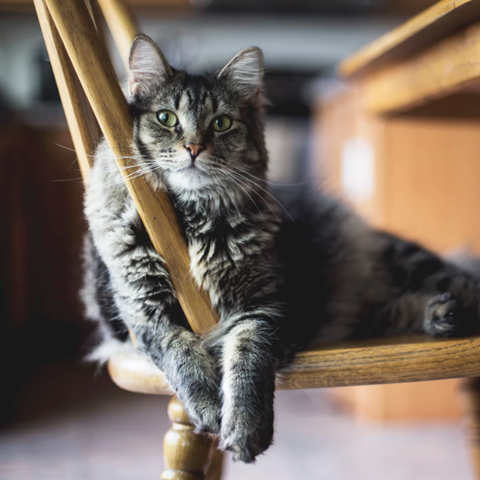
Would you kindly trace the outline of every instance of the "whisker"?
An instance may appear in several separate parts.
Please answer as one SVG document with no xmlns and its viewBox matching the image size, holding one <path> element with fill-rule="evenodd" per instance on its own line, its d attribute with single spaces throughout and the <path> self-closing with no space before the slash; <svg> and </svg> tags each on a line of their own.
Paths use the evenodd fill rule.
<svg viewBox="0 0 480 480">
<path fill-rule="evenodd" d="M 293 222 L 293 218 L 284 205 L 267 190 L 262 187 L 252 180 L 246 177 L 240 173 L 239 172 L 235 172 L 231 169 L 227 169 L 231 174 L 241 178 L 245 181 L 247 181 L 251 183 L 271 197 L 283 210 L 289 217 Z"/>
<path fill-rule="evenodd" d="M 229 175 L 224 171 L 222 171 L 223 174 L 241 188 L 248 196 L 256 207 L 258 209 L 259 213 L 262 213 L 256 202 L 255 202 L 253 198 L 248 192 L 246 189 L 248 188 L 267 204 L 267 205 L 275 216 L 275 213 L 268 204 L 262 196 L 258 194 L 255 190 L 247 185 L 237 178 L 235 178 Z M 279 221 L 278 217 L 277 218 Z"/>
<path fill-rule="evenodd" d="M 304 182 L 295 183 L 287 184 L 283 184 L 267 180 L 256 176 L 245 170 L 244 170 L 237 166 L 233 167 L 240 172 L 253 178 L 254 179 L 267 184 L 274 186 L 282 186 L 286 187 L 301 186 L 310 184 L 311 183 L 306 181 Z"/>
<path fill-rule="evenodd" d="M 259 213 L 262 213 L 256 202 L 255 202 L 253 198 L 248 192 L 242 185 L 244 185 L 243 183 L 241 184 L 239 180 L 234 178 L 230 176 L 224 171 L 222 171 L 223 174 L 237 185 L 245 192 L 257 209 L 258 209 Z"/>
<path fill-rule="evenodd" d="M 225 183 L 221 180 L 220 176 L 214 172 L 213 173 L 214 177 L 221 183 L 225 191 L 230 198 L 232 202 L 232 203 L 236 209 L 239 216 L 242 216 L 239 209 L 237 204 L 230 190 L 226 187 Z"/>
<path fill-rule="evenodd" d="M 242 184 L 260 198 L 279 222 L 280 222 L 280 218 L 278 217 L 277 212 L 275 212 L 269 202 L 259 193 L 252 187 L 249 185 L 243 182 L 238 178 L 240 177 L 236 177 L 237 181 L 241 182 Z"/>
<path fill-rule="evenodd" d="M 137 170 L 128 175 L 124 176 L 124 179 L 128 180 L 132 180 L 144 175 L 148 173 L 151 173 L 152 171 L 151 167 L 142 167 L 144 168 L 140 168 Z"/>
<path fill-rule="evenodd" d="M 174 154 L 170 153 L 157 156 L 153 159 L 149 156 L 140 154 L 141 155 L 123 156 L 117 155 L 112 151 L 114 154 L 116 158 L 124 159 L 126 160 L 130 159 L 131 160 L 146 159 L 150 161 L 155 161 L 155 159 L 163 159 L 170 158 Z M 55 142 L 50 142 L 53 144 L 59 147 L 76 153 L 76 150 L 72 148 L 60 144 Z M 87 154 L 87 156 L 91 158 L 95 158 L 96 154 Z M 112 150 L 110 146 L 109 148 Z"/>
<path fill-rule="evenodd" d="M 52 179 L 51 182 L 54 183 L 69 182 L 78 181 L 84 179 L 81 177 L 75 177 L 77 178 L 67 179 Z"/>
<path fill-rule="evenodd" d="M 119 169 L 123 171 L 128 169 L 141 167 L 149 165 L 155 165 L 155 163 L 153 162 L 141 162 L 143 163 L 138 163 L 131 165 L 130 165 L 123 167 L 119 167 Z M 110 169 L 102 169 L 100 171 L 105 172 L 109 172 L 112 170 Z"/>
</svg>

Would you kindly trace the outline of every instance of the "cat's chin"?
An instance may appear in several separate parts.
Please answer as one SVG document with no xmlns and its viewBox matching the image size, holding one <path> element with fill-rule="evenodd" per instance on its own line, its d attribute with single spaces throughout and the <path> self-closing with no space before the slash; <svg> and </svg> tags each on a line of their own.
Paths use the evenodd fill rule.
<svg viewBox="0 0 480 480">
<path fill-rule="evenodd" d="M 170 188 L 174 191 L 179 193 L 190 192 L 198 192 L 213 185 L 214 181 L 212 177 L 196 168 L 189 168 L 174 172 L 169 172 L 166 177 Z"/>
</svg>

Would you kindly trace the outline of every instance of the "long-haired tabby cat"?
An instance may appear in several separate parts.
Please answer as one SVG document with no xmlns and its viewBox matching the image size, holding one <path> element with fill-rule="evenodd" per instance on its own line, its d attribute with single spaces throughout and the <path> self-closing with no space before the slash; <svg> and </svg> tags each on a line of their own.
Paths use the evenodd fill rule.
<svg viewBox="0 0 480 480">
<path fill-rule="evenodd" d="M 235 458 L 250 463 L 272 443 L 275 374 L 315 337 L 330 340 L 419 332 L 440 336 L 466 335 L 479 327 L 478 278 L 415 244 L 372 229 L 346 207 L 318 193 L 270 192 L 266 178 L 268 158 L 264 137 L 262 76 L 263 54 L 257 47 L 241 51 L 216 75 L 192 75 L 171 67 L 155 43 L 145 36 L 138 36 L 132 44 L 129 73 L 129 104 L 134 123 L 133 149 L 142 174 L 159 189 L 168 190 L 186 235 L 194 279 L 206 290 L 222 321 L 209 337 L 200 339 L 188 327 L 162 258 L 154 251 L 105 140 L 99 145 L 86 194 L 85 207 L 91 237 L 87 243 L 84 297 L 88 316 L 99 322 L 104 344 L 126 340 L 127 327 L 136 334 L 140 347 L 164 373 L 199 430 L 220 434 L 222 448 L 233 451 Z M 289 215 L 278 206 L 281 201 Z"/>
</svg>

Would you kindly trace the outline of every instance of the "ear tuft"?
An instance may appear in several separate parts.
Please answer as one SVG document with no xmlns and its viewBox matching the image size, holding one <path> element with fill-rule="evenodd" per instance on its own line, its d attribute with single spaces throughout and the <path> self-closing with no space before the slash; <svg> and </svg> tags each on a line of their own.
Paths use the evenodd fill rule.
<svg viewBox="0 0 480 480">
<path fill-rule="evenodd" d="M 145 95 L 160 84 L 167 78 L 172 75 L 172 70 L 166 59 L 160 49 L 152 39 L 145 35 L 137 35 L 132 42 L 129 59 L 129 91 L 130 95 Z"/>
<path fill-rule="evenodd" d="M 262 51 L 257 47 L 249 47 L 239 52 L 219 73 L 218 77 L 226 80 L 243 95 L 247 97 L 255 97 L 261 92 L 263 83 L 264 67 L 264 57 Z"/>
</svg>

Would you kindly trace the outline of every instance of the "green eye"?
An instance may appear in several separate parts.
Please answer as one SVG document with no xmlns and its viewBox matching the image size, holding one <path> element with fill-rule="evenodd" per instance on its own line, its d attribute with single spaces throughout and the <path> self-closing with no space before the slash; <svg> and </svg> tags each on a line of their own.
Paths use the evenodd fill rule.
<svg viewBox="0 0 480 480">
<path fill-rule="evenodd" d="M 222 132 L 227 130 L 231 127 L 232 123 L 232 121 L 229 116 L 224 115 L 220 115 L 222 116 L 216 117 L 213 121 L 213 129 L 218 132 Z"/>
<path fill-rule="evenodd" d="M 173 112 L 166 110 L 162 110 L 157 113 L 157 117 L 160 123 L 161 123 L 166 126 L 170 127 L 174 127 L 178 122 L 178 120 L 176 116 Z"/>
</svg>

